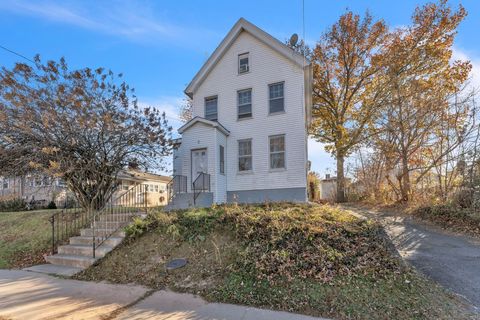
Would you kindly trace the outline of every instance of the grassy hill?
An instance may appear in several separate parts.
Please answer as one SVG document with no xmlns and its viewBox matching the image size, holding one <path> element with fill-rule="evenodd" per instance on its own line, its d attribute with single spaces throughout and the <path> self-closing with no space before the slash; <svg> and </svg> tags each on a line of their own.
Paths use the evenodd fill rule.
<svg viewBox="0 0 480 320">
<path fill-rule="evenodd" d="M 208 209 L 195 209 L 165 213 L 160 211 L 154 212 L 144 221 L 139 220 L 127 230 L 129 237 L 127 241 L 98 263 L 76 277 L 80 279 L 98 281 L 105 280 L 116 283 L 136 283 L 155 288 L 168 288 L 178 291 L 199 294 L 208 300 L 256 306 L 340 319 L 467 319 L 469 315 L 460 301 L 437 286 L 403 265 L 395 253 L 381 226 L 373 222 L 356 218 L 347 212 L 331 206 L 284 204 L 268 204 L 253 206 L 220 206 Z M 165 263 L 174 258 L 186 258 L 189 262 L 186 267 L 172 271 L 166 271 Z"/>
<path fill-rule="evenodd" d="M 51 248 L 51 225 L 48 218 L 57 210 L 39 210 L 37 211 L 9 212 L 0 212 L 0 268 L 21 268 L 37 264 L 44 263 L 43 254 L 48 253 Z"/>
</svg>

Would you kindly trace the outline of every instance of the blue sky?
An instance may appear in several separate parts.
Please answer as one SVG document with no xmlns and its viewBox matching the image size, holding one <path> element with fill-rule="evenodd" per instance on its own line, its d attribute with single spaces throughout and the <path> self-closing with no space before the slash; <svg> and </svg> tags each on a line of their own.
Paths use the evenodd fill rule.
<svg viewBox="0 0 480 320">
<path fill-rule="evenodd" d="M 275 1 L 245 0 L 240 2 L 230 1 L 83 1 L 19 1 L 0 1 L 0 45 L 20 53 L 30 58 L 38 53 L 45 59 L 57 59 L 64 56 L 71 67 L 105 67 L 117 72 L 123 72 L 128 83 L 135 88 L 141 103 L 153 105 L 165 110 L 172 124 L 178 126 L 177 111 L 182 99 L 184 88 L 239 17 L 244 17 L 269 33 L 283 41 L 293 33 L 302 34 L 302 0 Z M 382 18 L 392 27 L 408 24 L 415 7 L 426 2 L 405 0 L 399 1 L 364 0 L 334 1 L 305 0 L 305 29 L 307 43 L 314 43 L 325 29 L 332 24 L 348 9 L 363 14 L 367 9 L 376 18 Z M 462 3 L 469 13 L 459 30 L 454 53 L 456 58 L 469 59 L 474 63 L 473 82 L 480 85 L 480 43 L 478 36 L 480 29 L 480 1 L 474 0 L 450 1 L 453 6 Z M 335 172 L 335 162 L 323 149 L 321 145 L 312 140 L 309 144 L 309 157 L 312 162 L 312 169 L 323 174 Z M 10 67 L 21 58 L 0 49 L 0 65 Z"/>
</svg>

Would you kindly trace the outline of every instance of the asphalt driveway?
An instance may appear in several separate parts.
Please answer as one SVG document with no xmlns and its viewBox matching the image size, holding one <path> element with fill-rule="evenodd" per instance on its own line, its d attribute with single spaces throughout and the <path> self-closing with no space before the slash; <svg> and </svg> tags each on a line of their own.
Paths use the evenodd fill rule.
<svg viewBox="0 0 480 320">
<path fill-rule="evenodd" d="M 451 291 L 463 297 L 472 304 L 475 311 L 480 313 L 480 241 L 469 237 L 450 233 L 441 229 L 406 216 L 395 213 L 367 209 L 356 206 L 345 205 L 344 207 L 358 214 L 378 221 L 382 223 L 401 256 L 418 270 Z"/>
</svg>

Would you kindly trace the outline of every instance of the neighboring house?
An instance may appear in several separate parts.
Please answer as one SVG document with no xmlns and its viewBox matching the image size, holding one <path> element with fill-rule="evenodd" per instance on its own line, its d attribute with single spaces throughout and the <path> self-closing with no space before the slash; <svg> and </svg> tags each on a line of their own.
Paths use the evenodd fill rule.
<svg viewBox="0 0 480 320">
<path fill-rule="evenodd" d="M 47 205 L 50 201 L 54 201 L 59 207 L 63 206 L 67 197 L 71 198 L 73 195 L 62 180 L 58 178 L 54 179 L 43 176 L 28 176 L 24 177 L 16 177 L 4 178 L 0 177 L 0 200 L 3 198 L 20 198 L 29 202 L 33 201 L 38 205 Z M 136 185 L 145 185 L 146 187 L 142 189 L 142 193 L 134 202 L 143 204 L 145 203 L 149 206 L 157 206 L 166 205 L 168 200 L 167 186 L 171 179 L 170 177 L 147 173 L 136 170 L 121 171 L 118 177 L 119 183 L 114 197 L 117 197 Z M 147 201 L 144 200 L 146 189 Z"/>
<path fill-rule="evenodd" d="M 320 196 L 320 200 L 332 201 L 332 202 L 336 200 L 337 190 L 336 191 L 337 185 L 337 177 L 333 177 L 329 175 L 331 174 L 326 174 L 325 178 L 320 180 L 319 186 Z M 345 191 L 348 197 L 351 182 L 351 178 L 345 178 L 345 185 L 346 189 Z"/>
<path fill-rule="evenodd" d="M 326 174 L 325 178 L 320 180 L 319 186 L 320 200 L 335 201 L 336 197 L 336 193 L 337 179 L 336 177 L 331 177 L 330 174 Z"/>
<path fill-rule="evenodd" d="M 164 176 L 155 174 L 142 172 L 137 170 L 127 170 L 129 171 L 124 171 L 119 174 L 118 178 L 120 182 L 119 186 L 115 195 L 117 197 L 126 192 L 137 185 L 146 185 L 145 189 L 141 189 L 147 191 L 147 200 L 146 202 L 148 206 L 162 206 L 168 204 L 168 199 L 167 184 L 171 181 L 171 177 Z M 142 203 L 144 203 L 144 193 L 135 201 Z"/>
<path fill-rule="evenodd" d="M 312 75 L 311 65 L 304 57 L 246 20 L 241 18 L 232 28 L 184 91 L 193 100 L 193 118 L 178 130 L 181 136 L 174 151 L 174 194 L 172 207 L 183 207 L 194 204 L 207 206 L 216 203 L 234 202 L 253 203 L 268 201 L 288 201 L 305 202 L 307 198 L 307 130 L 310 118 Z M 203 198 L 199 203 L 195 201 L 196 197 Z"/>
<path fill-rule="evenodd" d="M 42 176 L 37 176 L 30 175 L 23 177 L 0 177 L 0 198 L 20 198 L 25 200 L 28 202 L 34 202 L 38 205 L 46 205 L 52 200 L 58 203 L 60 200 L 65 199 L 67 192 L 65 185 L 61 179 Z"/>
</svg>

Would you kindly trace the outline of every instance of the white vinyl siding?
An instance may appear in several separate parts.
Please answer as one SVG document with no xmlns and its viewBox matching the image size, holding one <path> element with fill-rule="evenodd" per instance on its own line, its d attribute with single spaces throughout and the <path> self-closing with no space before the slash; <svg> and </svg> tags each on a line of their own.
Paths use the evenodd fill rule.
<svg viewBox="0 0 480 320">
<path fill-rule="evenodd" d="M 281 169 L 285 168 L 285 135 L 277 135 L 273 136 L 269 136 L 270 161 L 270 169 Z"/>
<path fill-rule="evenodd" d="M 251 171 L 252 169 L 252 141 L 251 139 L 247 139 L 245 140 L 239 140 L 238 143 L 238 171 L 240 172 Z"/>
<path fill-rule="evenodd" d="M 281 82 L 280 83 L 270 84 L 269 87 L 269 112 L 270 114 L 279 112 L 283 112 L 285 111 L 284 106 L 284 84 L 285 83 Z"/>
<path fill-rule="evenodd" d="M 237 97 L 238 97 L 237 101 L 238 105 L 238 119 L 251 118 L 252 116 L 252 89 L 244 89 L 246 90 L 241 90 L 237 92 Z"/>
<path fill-rule="evenodd" d="M 205 99 L 205 119 L 211 120 L 213 121 L 217 121 L 218 117 L 218 99 L 215 95 L 215 97 L 210 97 Z"/>
<path fill-rule="evenodd" d="M 226 191 L 306 187 L 307 157 L 306 151 L 307 141 L 305 112 L 303 107 L 304 81 L 302 68 L 297 66 L 248 33 L 242 32 L 193 94 L 193 115 L 203 117 L 204 113 L 204 97 L 218 95 L 218 122 L 231 132 L 224 142 L 218 141 L 216 153 L 210 152 L 209 156 L 214 154 L 219 157 L 218 144 L 225 146 L 225 177 Z M 287 168 L 283 170 L 270 170 L 269 137 L 280 133 L 285 134 L 285 163 Z M 253 158 L 251 174 L 238 174 L 238 140 L 252 139 L 252 154 Z M 273 116 L 269 116 L 269 85 L 284 82 L 284 112 L 277 113 Z M 252 119 L 238 121 L 238 91 L 247 88 L 252 88 Z M 250 72 L 239 76 L 237 71 L 238 63 L 238 55 L 246 52 L 250 53 Z M 182 144 L 186 143 L 200 146 L 197 142 L 198 138 L 190 134 L 193 140 L 187 142 L 184 134 L 182 138 Z"/>
</svg>

